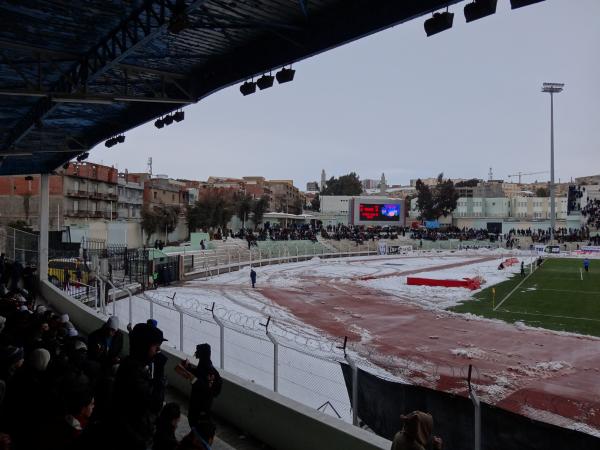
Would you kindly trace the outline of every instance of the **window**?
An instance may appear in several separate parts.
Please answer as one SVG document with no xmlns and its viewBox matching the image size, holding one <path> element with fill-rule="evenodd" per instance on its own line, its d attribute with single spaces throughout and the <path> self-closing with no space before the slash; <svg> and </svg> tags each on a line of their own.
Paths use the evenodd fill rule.
<svg viewBox="0 0 600 450">
<path fill-rule="evenodd" d="M 74 202 L 73 200 L 73 210 L 74 212 L 78 212 L 79 208 L 79 203 L 76 199 Z"/>
<path fill-rule="evenodd" d="M 153 199 L 156 200 L 157 198 L 157 193 L 155 190 L 153 193 Z"/>
<path fill-rule="evenodd" d="M 175 201 L 175 196 L 176 195 L 172 194 L 172 201 Z"/>
</svg>

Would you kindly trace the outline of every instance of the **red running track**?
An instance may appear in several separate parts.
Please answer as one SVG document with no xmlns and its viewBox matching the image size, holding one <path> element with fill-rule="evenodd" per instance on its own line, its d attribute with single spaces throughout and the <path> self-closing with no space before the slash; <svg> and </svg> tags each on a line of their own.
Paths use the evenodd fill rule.
<svg viewBox="0 0 600 450">
<path fill-rule="evenodd" d="M 485 320 L 472 320 L 466 316 L 443 311 L 426 310 L 403 298 L 356 284 L 312 277 L 306 277 L 307 285 L 300 290 L 269 288 L 258 289 L 264 296 L 293 313 L 297 318 L 337 339 L 347 336 L 359 353 L 378 365 L 417 384 L 467 395 L 464 376 L 470 362 L 479 370 L 475 382 L 484 400 L 518 413 L 567 426 L 572 421 L 586 424 L 600 431 L 600 339 L 575 335 L 568 335 L 544 330 L 528 329 L 501 322 Z M 410 272 L 399 272 L 397 276 L 407 276 Z M 564 362 L 548 368 L 550 362 Z"/>
</svg>

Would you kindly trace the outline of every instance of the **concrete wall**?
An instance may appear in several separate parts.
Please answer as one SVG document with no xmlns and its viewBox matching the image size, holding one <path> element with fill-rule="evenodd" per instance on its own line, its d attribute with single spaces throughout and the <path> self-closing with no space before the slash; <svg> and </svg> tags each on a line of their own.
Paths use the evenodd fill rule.
<svg viewBox="0 0 600 450">
<path fill-rule="evenodd" d="M 142 233 L 141 223 L 137 221 L 108 221 L 100 220 L 92 221 L 84 219 L 69 220 L 71 236 L 71 242 L 81 242 L 81 238 L 94 239 L 103 240 L 110 244 L 127 244 L 127 248 L 138 248 L 143 247 L 146 243 L 146 236 Z M 180 216 L 177 228 L 171 233 L 169 233 L 169 242 L 183 241 L 188 239 L 188 228 L 184 218 Z M 149 242 L 152 246 L 156 240 L 165 240 L 165 234 L 164 230 L 152 235 Z"/>
<path fill-rule="evenodd" d="M 216 413 L 240 429 L 250 434 L 274 449 L 289 450 L 324 449 L 333 450 L 363 450 L 390 449 L 391 442 L 372 433 L 353 426 L 247 381 L 226 372 L 220 371 L 224 381 L 222 392 L 215 402 L 213 408 Z M 101 326 L 107 319 L 92 309 L 72 299 L 48 282 L 41 282 L 40 292 L 50 305 L 61 313 L 69 313 L 70 320 L 81 332 L 88 334 Z M 163 354 L 169 359 L 165 370 L 170 386 L 189 396 L 191 385 L 174 371 L 174 367 L 189 356 L 170 348 L 163 348 Z M 128 337 L 125 332 L 124 347 L 128 348 Z M 126 324 L 122 323 L 121 327 L 124 332 Z"/>
<path fill-rule="evenodd" d="M 320 213 L 330 213 L 338 215 L 344 215 L 349 213 L 350 209 L 350 202 L 353 197 L 351 196 L 340 196 L 320 195 Z"/>
</svg>

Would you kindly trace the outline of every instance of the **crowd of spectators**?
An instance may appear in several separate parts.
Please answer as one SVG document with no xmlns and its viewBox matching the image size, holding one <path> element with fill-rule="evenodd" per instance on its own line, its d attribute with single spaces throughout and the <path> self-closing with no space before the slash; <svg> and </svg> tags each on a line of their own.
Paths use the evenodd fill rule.
<svg viewBox="0 0 600 450">
<path fill-rule="evenodd" d="M 369 240 L 374 241 L 380 239 L 397 239 L 399 235 L 405 236 L 409 229 L 405 227 L 391 226 L 384 227 L 380 226 L 348 225 L 339 224 L 334 226 L 330 225 L 321 229 L 321 236 L 326 239 L 333 239 L 337 241 L 342 240 L 349 240 L 360 244 Z"/>
<path fill-rule="evenodd" d="M 211 399 L 220 392 L 221 380 L 210 360 L 210 347 L 206 344 L 198 346 L 200 359 L 197 367 L 186 362 L 182 370 L 192 385 L 194 416 L 189 420 L 192 431 L 180 442 L 174 437 L 181 413 L 180 405 L 165 402 L 165 364 L 167 359 L 160 350 L 164 335 L 154 320 L 129 327 L 129 353 L 124 357 L 124 336 L 117 317 L 111 316 L 103 326 L 86 337 L 77 330 L 67 314 L 59 314 L 43 304 L 36 305 L 35 296 L 25 289 L 26 280 L 23 276 L 15 280 L 11 275 L 8 284 L 0 283 L 0 450 L 17 450 L 42 449 L 63 450 L 125 448 L 133 450 L 168 450 L 209 449 L 215 434 L 215 427 L 210 418 Z M 5 271 L 9 265 L 4 261 Z"/>
<path fill-rule="evenodd" d="M 381 226 L 347 225 L 342 224 L 322 226 L 314 226 L 307 224 L 298 225 L 294 224 L 286 227 L 278 226 L 266 226 L 258 230 L 242 229 L 236 234 L 231 233 L 231 237 L 240 238 L 246 240 L 249 249 L 253 246 L 258 246 L 259 241 L 309 240 L 316 243 L 319 233 L 323 239 L 342 240 L 347 240 L 361 244 L 367 241 L 375 241 L 381 239 L 392 240 L 408 236 L 415 241 L 443 241 L 447 240 L 472 241 L 486 241 L 503 243 L 508 248 L 520 248 L 522 238 L 530 238 L 533 243 L 548 243 L 550 239 L 550 229 L 513 229 L 506 233 L 495 233 L 487 229 L 448 227 L 441 229 L 416 228 L 395 226 Z M 587 225 L 580 228 L 559 228 L 555 230 L 555 239 L 561 244 L 572 242 L 587 242 L 594 245 L 600 245 L 600 238 L 590 234 L 590 227 L 600 228 L 600 199 L 589 202 L 581 211 L 587 219 Z"/>
<path fill-rule="evenodd" d="M 487 229 L 482 229 L 449 227 L 444 229 L 443 231 L 434 229 L 416 229 L 412 231 L 411 236 L 414 239 L 435 241 L 439 240 L 458 239 L 459 241 L 478 240 L 489 240 L 492 235 Z"/>
<path fill-rule="evenodd" d="M 600 200 L 597 199 L 593 200 L 590 199 L 587 204 L 583 207 L 581 211 L 582 215 L 586 218 L 587 224 L 588 226 L 593 227 L 600 230 Z"/>
<path fill-rule="evenodd" d="M 258 241 L 281 241 L 304 240 L 308 240 L 312 242 L 317 242 L 317 229 L 314 228 L 307 224 L 298 225 L 294 224 L 287 227 L 275 226 L 277 227 L 266 226 L 255 231 L 243 228 L 236 234 L 232 236 L 234 237 L 246 240 L 249 249 L 253 246 L 258 246 Z"/>
<path fill-rule="evenodd" d="M 554 235 L 557 243 L 561 244 L 573 242 L 574 243 L 585 242 L 594 243 L 599 240 L 595 237 L 590 235 L 590 231 L 589 227 L 585 226 L 580 228 L 565 228 L 563 227 L 555 229 Z M 525 237 L 530 238 L 533 243 L 538 243 L 545 244 L 549 242 L 551 237 L 550 233 L 550 229 L 534 229 L 529 228 L 520 230 L 511 229 L 505 237 L 507 244 L 507 248 L 510 242 L 518 241 L 519 238 Z"/>
</svg>

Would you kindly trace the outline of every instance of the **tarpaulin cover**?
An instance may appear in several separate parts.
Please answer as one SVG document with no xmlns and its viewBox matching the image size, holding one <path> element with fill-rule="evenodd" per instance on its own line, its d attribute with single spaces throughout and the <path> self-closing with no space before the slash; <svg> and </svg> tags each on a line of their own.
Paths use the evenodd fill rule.
<svg viewBox="0 0 600 450">
<path fill-rule="evenodd" d="M 474 436 L 474 410 L 470 399 L 461 396 L 432 389 L 383 379 L 358 368 L 358 407 L 357 411 L 359 419 L 377 434 L 391 440 L 401 426 L 400 415 L 416 410 L 431 413 L 434 419 L 433 434 L 439 436 L 443 439 L 445 449 L 460 450 L 473 450 Z M 481 402 L 482 450 L 529 450 L 600 449 L 600 438 L 542 422 Z M 347 363 L 340 363 L 351 403 L 352 403 L 352 369 Z"/>
<path fill-rule="evenodd" d="M 461 280 L 445 280 L 424 278 L 414 277 L 407 277 L 407 285 L 439 286 L 444 287 L 455 287 L 466 288 L 471 290 L 475 290 L 481 288 L 481 282 L 477 279 L 465 278 Z"/>
</svg>

